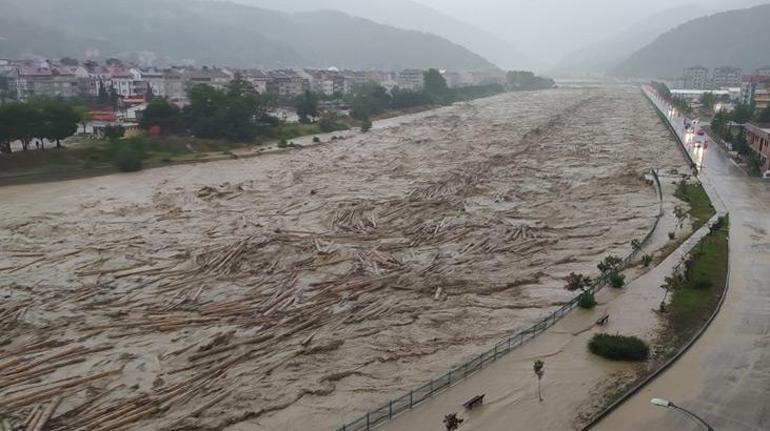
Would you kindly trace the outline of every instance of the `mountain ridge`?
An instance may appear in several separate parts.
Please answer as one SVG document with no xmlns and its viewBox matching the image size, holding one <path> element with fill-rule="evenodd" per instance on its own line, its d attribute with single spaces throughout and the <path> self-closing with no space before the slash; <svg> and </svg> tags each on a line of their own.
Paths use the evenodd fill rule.
<svg viewBox="0 0 770 431">
<path fill-rule="evenodd" d="M 443 68 L 455 70 L 490 70 L 496 67 L 480 56 L 463 47 L 431 34 L 403 30 L 333 11 L 292 14 L 224 2 L 168 0 L 116 0 L 109 3 L 97 0 L 27 0 L 19 6 L 15 0 L 0 0 L 0 9 L 9 12 L 4 15 L 5 25 L 0 26 L 0 57 L 18 57 L 23 55 L 84 57 L 86 52 L 99 52 L 101 57 L 134 55 L 142 53 L 176 61 L 191 59 L 202 64 L 217 64 L 235 67 L 321 67 L 332 66 L 361 69 Z M 39 31 L 29 32 L 31 26 Z"/>
<path fill-rule="evenodd" d="M 747 73 L 770 63 L 770 29 L 766 24 L 770 19 L 770 4 L 744 9 L 734 10 L 707 15 L 684 23 L 664 33 L 653 41 L 637 51 L 610 71 L 611 75 L 619 77 L 662 78 L 671 78 L 680 76 L 684 68 L 698 64 L 711 68 L 726 65 L 740 67 Z"/>
</svg>

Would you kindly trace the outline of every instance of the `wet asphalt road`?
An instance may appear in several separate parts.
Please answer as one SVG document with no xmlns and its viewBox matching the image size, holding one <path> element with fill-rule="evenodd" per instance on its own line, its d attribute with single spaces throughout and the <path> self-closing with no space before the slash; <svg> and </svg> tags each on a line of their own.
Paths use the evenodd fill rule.
<svg viewBox="0 0 770 431">
<path fill-rule="evenodd" d="M 717 430 L 744 431 L 770 430 L 770 181 L 748 177 L 728 159 L 720 148 L 712 145 L 705 155 L 704 170 L 700 176 L 717 191 L 730 213 L 731 225 L 730 288 L 721 312 L 700 340 L 673 366 L 603 421 L 595 430 L 658 430 L 663 431 L 703 429 L 683 416 L 669 410 L 651 405 L 649 399 L 656 397 L 668 399 L 702 416 Z"/>
</svg>

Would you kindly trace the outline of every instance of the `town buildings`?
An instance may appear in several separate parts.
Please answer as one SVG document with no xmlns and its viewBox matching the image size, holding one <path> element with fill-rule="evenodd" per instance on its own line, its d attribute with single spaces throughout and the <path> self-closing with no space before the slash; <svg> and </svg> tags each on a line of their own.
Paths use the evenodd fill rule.
<svg viewBox="0 0 770 431">
<path fill-rule="evenodd" d="M 684 69 L 684 73 L 683 77 L 684 81 L 684 89 L 695 89 L 700 90 L 707 89 L 708 81 L 708 68 L 701 66 L 695 66 Z"/>
<path fill-rule="evenodd" d="M 236 76 L 250 83 L 257 93 L 270 95 L 286 100 L 293 99 L 307 91 L 330 97 L 344 96 L 352 93 L 357 86 L 373 82 L 391 91 L 397 87 L 405 90 L 418 91 L 424 88 L 424 71 L 419 69 L 408 69 L 399 71 L 319 69 L 240 70 L 211 66 L 195 67 L 186 65 L 163 68 L 153 67 L 146 68 L 124 63 L 114 59 L 105 64 L 89 60 L 76 65 L 65 65 L 50 61 L 15 61 L 8 59 L 0 59 L 0 103 L 6 100 L 24 100 L 37 95 L 68 99 L 119 100 L 122 105 L 135 106 L 146 102 L 147 97 L 163 97 L 180 106 L 186 105 L 189 90 L 196 85 L 207 85 L 225 91 Z M 488 74 L 459 73 L 450 71 L 442 71 L 449 87 L 487 83 L 499 78 Z"/>
<path fill-rule="evenodd" d="M 711 81 L 711 88 L 715 89 L 741 87 L 742 79 L 742 70 L 739 68 L 728 66 L 722 66 L 714 69 Z"/>
<path fill-rule="evenodd" d="M 405 69 L 400 72 L 398 76 L 398 87 L 405 90 L 410 90 L 414 91 L 421 90 L 424 86 L 424 71 L 417 69 Z"/>
<path fill-rule="evenodd" d="M 747 142 L 751 148 L 761 159 L 761 172 L 765 172 L 770 171 L 770 124 L 756 124 L 748 123 L 745 127 L 746 130 Z"/>
</svg>

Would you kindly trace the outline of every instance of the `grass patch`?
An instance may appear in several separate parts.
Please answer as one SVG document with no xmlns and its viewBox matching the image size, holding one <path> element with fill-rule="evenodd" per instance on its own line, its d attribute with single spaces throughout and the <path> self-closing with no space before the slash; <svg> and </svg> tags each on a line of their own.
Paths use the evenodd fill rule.
<svg viewBox="0 0 770 431">
<path fill-rule="evenodd" d="M 685 282 L 673 290 L 671 300 L 666 314 L 670 330 L 678 337 L 689 338 L 711 314 L 715 308 L 724 290 L 729 261 L 727 219 L 722 224 L 722 228 L 701 240 L 691 253 L 694 262 L 685 277 Z"/>
<path fill-rule="evenodd" d="M 696 231 L 711 219 L 715 212 L 708 196 L 703 187 L 700 183 L 691 183 L 683 180 L 677 186 L 674 196 L 684 202 L 688 203 L 690 209 L 688 213 L 693 222 L 693 231 Z"/>
<path fill-rule="evenodd" d="M 648 359 L 650 349 L 644 341 L 636 337 L 606 334 L 596 334 L 590 341 L 588 346 L 590 351 L 595 354 L 610 360 L 623 361 L 642 361 Z"/>
</svg>

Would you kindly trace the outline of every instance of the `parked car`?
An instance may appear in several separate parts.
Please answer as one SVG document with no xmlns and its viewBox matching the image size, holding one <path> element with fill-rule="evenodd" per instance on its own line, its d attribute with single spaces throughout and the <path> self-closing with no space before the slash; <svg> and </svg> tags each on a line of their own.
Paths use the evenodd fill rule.
<svg viewBox="0 0 770 431">
<path fill-rule="evenodd" d="M 697 133 L 698 136 L 703 136 L 705 135 L 705 131 L 703 129 L 699 129 Z"/>
</svg>

